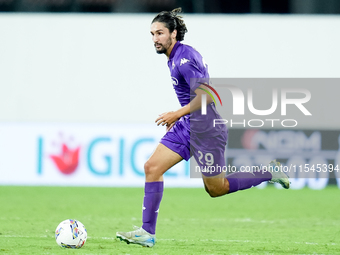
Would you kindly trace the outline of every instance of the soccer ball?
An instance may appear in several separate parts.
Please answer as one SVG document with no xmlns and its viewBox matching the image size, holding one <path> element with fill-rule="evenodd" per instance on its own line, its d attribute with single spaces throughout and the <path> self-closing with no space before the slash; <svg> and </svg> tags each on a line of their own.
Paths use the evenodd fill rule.
<svg viewBox="0 0 340 255">
<path fill-rule="evenodd" d="M 76 249 L 80 248 L 85 244 L 87 237 L 87 232 L 85 227 L 80 221 L 69 219 L 62 221 L 57 227 L 55 232 L 55 236 L 57 244 L 62 247 L 67 248 L 71 248 Z"/>
</svg>

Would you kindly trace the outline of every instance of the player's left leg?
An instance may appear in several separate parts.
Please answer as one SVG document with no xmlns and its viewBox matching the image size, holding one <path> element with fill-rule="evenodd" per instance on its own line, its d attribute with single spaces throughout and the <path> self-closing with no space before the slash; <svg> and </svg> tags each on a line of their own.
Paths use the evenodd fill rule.
<svg viewBox="0 0 340 255">
<path fill-rule="evenodd" d="M 289 181 L 288 176 L 284 173 L 280 167 L 280 163 L 275 160 L 270 162 L 267 169 L 250 172 L 238 172 L 230 174 L 225 177 L 225 173 L 221 173 L 215 176 L 210 176 L 208 174 L 203 175 L 203 179 L 206 191 L 208 192 L 211 197 L 217 197 L 236 192 L 236 191 L 248 189 L 255 186 L 259 185 L 263 182 L 268 181 L 279 183 L 283 188 L 288 189 L 289 187 Z"/>
<path fill-rule="evenodd" d="M 221 170 L 226 169 L 225 164 L 225 155 L 224 155 L 227 138 L 227 132 L 222 132 L 219 136 L 196 139 L 191 139 L 191 149 L 196 161 L 202 170 L 211 169 L 215 171 L 202 171 L 203 180 L 206 190 L 211 197 L 216 197 L 242 190 L 248 189 L 258 185 L 265 181 L 270 181 L 280 183 L 285 189 L 289 188 L 289 180 L 287 175 L 283 173 L 279 162 L 274 161 L 270 162 L 268 167 L 262 170 L 262 169 L 251 172 L 237 172 L 225 176 L 226 173 Z"/>
<path fill-rule="evenodd" d="M 270 172 L 260 170 L 255 173 L 245 172 L 239 172 L 231 174 L 226 177 L 224 172 L 216 176 L 209 177 L 203 175 L 203 179 L 205 187 L 208 193 L 212 197 L 217 197 L 232 193 L 240 190 L 244 190 L 260 184 L 265 181 L 269 181 L 273 178 Z"/>
</svg>

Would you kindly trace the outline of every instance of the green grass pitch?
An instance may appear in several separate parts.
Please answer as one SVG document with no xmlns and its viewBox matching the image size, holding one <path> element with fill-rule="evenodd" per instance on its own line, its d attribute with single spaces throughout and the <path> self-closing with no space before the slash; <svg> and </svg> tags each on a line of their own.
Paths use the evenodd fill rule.
<svg viewBox="0 0 340 255">
<path fill-rule="evenodd" d="M 254 188 L 218 198 L 210 198 L 203 189 L 190 189 L 166 188 L 161 205 L 157 229 L 157 244 L 152 248 L 146 248 L 118 241 L 115 237 L 115 231 L 130 231 L 133 225 L 141 226 L 143 188 L 107 188 L 73 187 L 28 187 L 0 186 L 0 254 L 197 254 L 340 254 L 340 190 L 334 186 L 318 191 L 308 189 L 298 190 L 277 190 L 271 186 L 262 190 Z M 65 249 L 58 246 L 55 241 L 54 234 L 55 229 L 60 222 L 69 218 L 79 219 L 86 227 L 88 232 L 88 238 L 84 247 L 78 250 Z"/>
</svg>

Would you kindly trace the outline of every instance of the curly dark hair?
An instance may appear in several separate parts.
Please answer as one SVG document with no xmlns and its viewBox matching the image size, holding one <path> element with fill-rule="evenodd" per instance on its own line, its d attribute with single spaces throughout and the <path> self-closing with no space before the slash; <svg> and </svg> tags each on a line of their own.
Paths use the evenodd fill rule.
<svg viewBox="0 0 340 255">
<path fill-rule="evenodd" d="M 163 11 L 156 15 L 157 16 L 153 19 L 151 24 L 155 22 L 161 22 L 165 24 L 165 27 L 167 27 L 171 34 L 176 28 L 177 32 L 176 41 L 183 41 L 185 33 L 188 32 L 182 16 L 179 16 L 178 13 L 182 13 L 182 9 L 180 7 L 170 11 Z"/>
</svg>

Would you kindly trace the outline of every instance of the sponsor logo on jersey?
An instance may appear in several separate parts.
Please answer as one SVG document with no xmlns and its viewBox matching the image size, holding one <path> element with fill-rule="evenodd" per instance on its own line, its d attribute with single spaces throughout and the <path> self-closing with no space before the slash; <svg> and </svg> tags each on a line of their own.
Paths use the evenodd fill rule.
<svg viewBox="0 0 340 255">
<path fill-rule="evenodd" d="M 171 77 L 172 79 L 172 84 L 174 85 L 178 85 L 178 81 L 175 77 Z"/>
<path fill-rule="evenodd" d="M 180 66 L 184 65 L 185 63 L 189 62 L 189 60 L 185 58 L 182 58 L 180 64 Z"/>
</svg>

